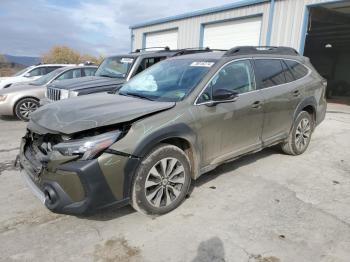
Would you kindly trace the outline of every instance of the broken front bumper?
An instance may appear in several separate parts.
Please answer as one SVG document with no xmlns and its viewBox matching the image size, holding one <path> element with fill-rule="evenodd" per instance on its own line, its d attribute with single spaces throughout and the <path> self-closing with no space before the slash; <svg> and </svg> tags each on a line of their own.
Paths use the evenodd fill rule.
<svg viewBox="0 0 350 262">
<path fill-rule="evenodd" d="M 122 156 L 114 156 L 106 157 L 107 154 L 103 154 L 101 159 L 86 160 L 82 161 L 78 160 L 73 160 L 62 163 L 57 162 L 56 159 L 51 160 L 48 158 L 46 163 L 40 163 L 35 156 L 30 152 L 30 148 L 27 144 L 26 138 L 23 138 L 21 145 L 19 160 L 22 174 L 29 187 L 33 192 L 47 208 L 56 213 L 71 214 L 85 214 L 108 206 L 115 205 L 123 206 L 129 203 L 128 195 L 124 189 L 124 179 L 122 179 L 122 185 L 116 185 L 112 183 L 117 181 L 115 176 L 120 176 L 124 177 L 124 173 L 119 175 L 117 171 L 123 171 L 125 166 L 116 166 L 112 167 L 114 175 L 108 171 L 110 163 L 120 163 L 127 162 L 127 158 Z M 104 173 L 109 173 L 114 176 L 109 176 Z M 114 158 L 120 158 L 117 162 Z M 109 159 L 108 162 L 102 158 Z M 114 157 L 113 161 L 109 160 Z"/>
</svg>

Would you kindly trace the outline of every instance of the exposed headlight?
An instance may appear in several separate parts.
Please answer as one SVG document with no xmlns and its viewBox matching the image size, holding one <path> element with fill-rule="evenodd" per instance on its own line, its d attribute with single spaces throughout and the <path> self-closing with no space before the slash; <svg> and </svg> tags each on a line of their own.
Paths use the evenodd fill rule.
<svg viewBox="0 0 350 262">
<path fill-rule="evenodd" d="M 91 137 L 80 139 L 62 142 L 54 146 L 53 150 L 59 151 L 62 154 L 66 156 L 81 155 L 83 160 L 87 160 L 91 159 L 103 150 L 107 148 L 113 144 L 120 136 L 121 132 L 119 131 L 114 131 Z"/>
<path fill-rule="evenodd" d="M 0 102 L 2 102 L 6 100 L 7 96 L 8 95 L 0 95 Z"/>
<path fill-rule="evenodd" d="M 65 99 L 69 98 L 69 90 L 61 89 L 61 92 L 60 99 Z"/>
<path fill-rule="evenodd" d="M 75 91 L 69 91 L 69 97 L 74 97 L 78 96 L 79 92 Z"/>
</svg>

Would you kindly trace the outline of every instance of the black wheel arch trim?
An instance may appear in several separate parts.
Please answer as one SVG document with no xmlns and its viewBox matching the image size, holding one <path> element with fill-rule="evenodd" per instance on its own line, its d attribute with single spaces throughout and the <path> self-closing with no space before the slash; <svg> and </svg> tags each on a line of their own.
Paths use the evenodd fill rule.
<svg viewBox="0 0 350 262">
<path fill-rule="evenodd" d="M 138 158 L 130 158 L 126 165 L 124 172 L 125 175 L 124 180 L 124 198 L 129 198 L 131 194 L 132 184 L 134 176 L 139 165 L 144 157 L 157 145 L 168 139 L 182 139 L 188 142 L 191 147 L 193 155 L 192 163 L 191 167 L 192 177 L 196 179 L 199 175 L 200 165 L 200 152 L 197 137 L 192 129 L 187 125 L 183 123 L 179 123 L 165 127 L 156 131 L 149 136 L 145 137 L 137 146 L 132 154 L 134 156 L 138 156 Z"/>
<path fill-rule="evenodd" d="M 317 103 L 315 98 L 313 97 L 306 97 L 299 103 L 295 111 L 294 110 L 293 122 L 297 118 L 300 112 L 304 110 L 303 109 L 309 106 L 312 106 L 313 109 L 315 114 L 315 119 L 316 121 L 317 107 Z"/>
</svg>

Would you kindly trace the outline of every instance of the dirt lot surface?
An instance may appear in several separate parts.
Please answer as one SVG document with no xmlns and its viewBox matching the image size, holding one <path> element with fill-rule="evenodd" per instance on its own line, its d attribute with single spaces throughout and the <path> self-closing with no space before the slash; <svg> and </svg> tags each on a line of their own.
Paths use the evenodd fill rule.
<svg viewBox="0 0 350 262">
<path fill-rule="evenodd" d="M 130 207 L 109 210 L 89 217 L 78 217 L 54 214 L 43 207 L 26 186 L 12 164 L 18 151 L 19 141 L 25 130 L 25 124 L 12 119 L 0 118 L 0 261 L 7 261 L 209 261 L 228 261 L 273 262 L 284 261 L 311 262 L 350 261 L 350 106 L 329 104 L 326 120 L 314 132 L 312 142 L 305 154 L 295 157 L 285 155 L 275 149 L 268 149 L 222 166 L 203 176 L 197 181 L 189 198 L 176 210 L 166 215 L 154 218 L 145 216 L 136 212 Z"/>
</svg>

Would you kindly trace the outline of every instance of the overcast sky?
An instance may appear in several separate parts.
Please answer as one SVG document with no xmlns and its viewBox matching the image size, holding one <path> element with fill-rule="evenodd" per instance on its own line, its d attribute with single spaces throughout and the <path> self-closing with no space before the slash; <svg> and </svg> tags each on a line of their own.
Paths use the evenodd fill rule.
<svg viewBox="0 0 350 262">
<path fill-rule="evenodd" d="M 160 18 L 227 4 L 243 0 L 178 0 L 174 1 L 168 0 L 81 0 L 0 0 L 0 53 L 15 55 L 38 56 L 45 52 L 54 45 L 66 45 L 85 53 L 106 55 L 129 51 L 130 45 L 130 25 Z"/>
</svg>

